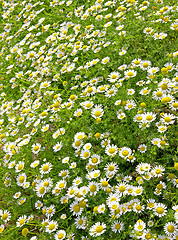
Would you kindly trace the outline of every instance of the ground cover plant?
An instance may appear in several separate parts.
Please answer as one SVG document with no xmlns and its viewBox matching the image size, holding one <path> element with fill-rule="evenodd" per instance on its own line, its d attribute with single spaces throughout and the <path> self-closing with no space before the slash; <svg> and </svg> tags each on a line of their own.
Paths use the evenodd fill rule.
<svg viewBox="0 0 178 240">
<path fill-rule="evenodd" d="M 178 77 L 177 51 L 177 42 L 178 20 L 176 16 L 177 9 L 176 1 L 168 0 L 123 0 L 95 0 L 69 0 L 19 1 L 15 0 L 5 1 L 1 0 L 0 5 L 1 14 L 0 19 L 0 239 L 17 239 L 46 240 L 71 239 L 80 240 L 93 239 L 102 240 L 111 239 L 115 240 L 144 239 L 169 240 L 178 239 L 178 207 L 176 190 L 178 185 L 177 172 L 178 168 L 177 151 L 177 131 L 176 126 L 178 102 L 176 98 Z"/>
</svg>

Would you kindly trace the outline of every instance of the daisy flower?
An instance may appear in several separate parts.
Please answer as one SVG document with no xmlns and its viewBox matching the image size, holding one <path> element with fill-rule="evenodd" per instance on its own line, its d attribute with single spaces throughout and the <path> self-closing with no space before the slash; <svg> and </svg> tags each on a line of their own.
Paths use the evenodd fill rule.
<svg viewBox="0 0 178 240">
<path fill-rule="evenodd" d="M 112 144 L 113 145 L 107 145 L 105 151 L 106 154 L 113 157 L 117 154 L 118 150 L 118 147 L 116 145 Z"/>
<path fill-rule="evenodd" d="M 123 112 L 118 113 L 120 112 L 118 110 L 117 114 L 117 118 L 121 120 L 125 118 L 126 116 L 127 115 Z"/>
<path fill-rule="evenodd" d="M 155 199 L 150 199 L 148 200 L 147 201 L 147 209 L 152 210 L 154 209 L 156 203 Z"/>
<path fill-rule="evenodd" d="M 139 145 L 138 149 L 141 153 L 145 153 L 147 150 L 147 146 L 144 144 L 140 144 L 142 145 Z"/>
<path fill-rule="evenodd" d="M 108 74 L 108 81 L 112 83 L 116 82 L 121 75 L 119 72 L 111 72 L 109 76 Z"/>
<path fill-rule="evenodd" d="M 4 223 L 5 223 L 9 221 L 11 217 L 11 213 L 9 211 L 5 210 L 1 212 L 0 211 L 1 219 Z"/>
<path fill-rule="evenodd" d="M 99 184 L 96 182 L 93 181 L 89 183 L 89 188 L 90 194 L 91 196 L 95 196 L 97 193 L 99 189 Z"/>
<path fill-rule="evenodd" d="M 134 100 L 131 100 L 127 101 L 126 105 L 123 107 L 127 110 L 130 110 L 136 107 L 136 102 L 135 104 Z"/>
<path fill-rule="evenodd" d="M 78 203 L 78 201 L 74 202 L 70 205 L 70 211 L 73 212 L 73 216 L 76 216 L 74 215 L 79 216 L 80 216 L 82 212 L 82 207 L 81 209 Z"/>
<path fill-rule="evenodd" d="M 135 90 L 133 89 L 127 89 L 127 94 L 129 95 L 133 95 L 135 92 Z"/>
<path fill-rule="evenodd" d="M 88 150 L 83 149 L 81 152 L 80 156 L 82 159 L 86 159 L 90 157 L 90 151 Z"/>
<path fill-rule="evenodd" d="M 93 102 L 91 101 L 86 101 L 79 104 L 86 109 L 88 109 L 92 108 L 93 104 Z"/>
<path fill-rule="evenodd" d="M 83 149 L 88 150 L 90 150 L 92 146 L 92 144 L 90 143 L 86 143 L 83 147 Z"/>
<path fill-rule="evenodd" d="M 0 225 L 0 235 L 4 230 L 4 225 L 2 225 L 4 224 Z"/>
<path fill-rule="evenodd" d="M 38 166 L 40 162 L 39 160 L 36 160 L 34 161 L 30 164 L 31 169 L 32 168 L 34 168 Z"/>
<path fill-rule="evenodd" d="M 141 220 L 142 219 L 138 220 L 136 224 L 134 226 L 134 230 L 136 231 L 140 231 L 138 232 L 143 231 L 144 228 L 145 230 L 146 224 Z"/>
<path fill-rule="evenodd" d="M 47 208 L 46 216 L 49 218 L 50 218 L 54 215 L 56 210 L 55 211 L 55 207 L 56 206 L 52 205 L 51 206 Z"/>
<path fill-rule="evenodd" d="M 108 163 L 105 167 L 104 170 L 109 173 L 115 174 L 117 172 L 118 168 L 117 164 L 114 162 L 110 162 L 112 163 Z"/>
<path fill-rule="evenodd" d="M 63 230 L 59 230 L 59 232 L 58 230 L 54 236 L 55 240 L 57 240 L 61 239 L 61 240 L 65 238 L 66 234 L 67 233 Z"/>
<path fill-rule="evenodd" d="M 73 115 L 77 117 L 81 116 L 83 112 L 82 108 L 78 108 L 74 113 Z"/>
<path fill-rule="evenodd" d="M 17 192 L 12 196 L 16 199 L 18 199 L 20 197 L 21 193 L 22 192 Z"/>
<path fill-rule="evenodd" d="M 32 147 L 32 151 L 35 155 L 36 154 L 40 151 L 41 145 L 42 144 L 37 143 L 35 144 L 33 144 Z"/>
<path fill-rule="evenodd" d="M 49 221 L 47 226 L 46 227 L 46 232 L 50 233 L 56 231 L 56 230 L 58 226 L 58 225 L 57 221 L 52 221 L 54 220 L 50 221 Z"/>
<path fill-rule="evenodd" d="M 104 64 L 108 63 L 110 61 L 110 57 L 106 57 L 102 59 L 101 63 Z"/>
<path fill-rule="evenodd" d="M 125 183 L 119 183 L 117 186 L 117 192 L 123 195 L 126 195 L 128 191 L 127 190 L 127 186 L 129 186 Z"/>
<path fill-rule="evenodd" d="M 103 105 L 95 105 L 96 106 L 92 109 L 91 113 L 91 116 L 96 119 L 102 117 L 104 113 L 102 106 Z"/>
<path fill-rule="evenodd" d="M 153 176 L 156 177 L 160 177 L 164 175 L 165 168 L 162 166 L 160 165 L 152 169 Z"/>
<path fill-rule="evenodd" d="M 154 214 L 159 217 L 161 217 L 165 215 L 166 215 L 167 209 L 166 211 L 166 206 L 162 203 L 156 203 L 153 209 Z"/>
<path fill-rule="evenodd" d="M 16 179 L 17 181 L 17 185 L 19 186 L 23 186 L 26 181 L 26 174 L 24 173 L 20 174 L 19 174 Z"/>
<path fill-rule="evenodd" d="M 144 211 L 145 208 L 144 205 L 140 205 L 140 203 L 136 204 L 134 204 L 133 211 L 137 213 L 142 213 L 140 212 Z"/>
<path fill-rule="evenodd" d="M 46 132 L 49 128 L 49 124 L 47 124 L 41 128 L 42 133 L 43 132 Z"/>
<path fill-rule="evenodd" d="M 16 172 L 20 172 L 24 167 L 24 163 L 25 162 L 21 161 L 17 164 L 16 163 L 15 170 Z"/>
<path fill-rule="evenodd" d="M 44 82 L 43 81 L 40 85 L 40 89 L 49 87 L 51 83 L 48 81 Z"/>
<path fill-rule="evenodd" d="M 125 78 L 128 79 L 136 76 L 137 75 L 137 71 L 133 70 L 128 70 L 124 72 Z"/>
<path fill-rule="evenodd" d="M 105 96 L 109 98 L 116 95 L 116 94 L 118 90 L 116 87 L 113 87 L 111 88 L 107 90 L 106 89 Z"/>
<path fill-rule="evenodd" d="M 139 94 L 144 95 L 148 95 L 150 93 L 151 89 L 149 89 L 146 87 L 147 88 L 143 88 L 139 93 Z"/>
<path fill-rule="evenodd" d="M 35 190 L 38 197 L 42 197 L 43 199 L 43 197 L 46 193 L 46 187 L 44 187 L 40 182 L 37 186 L 36 184 Z"/>
<path fill-rule="evenodd" d="M 123 229 L 124 225 L 125 224 L 120 221 L 114 221 L 112 225 L 111 226 L 112 231 L 115 233 L 120 233 Z"/>
<path fill-rule="evenodd" d="M 101 141 L 101 146 L 104 148 L 108 145 L 110 144 L 110 139 L 105 139 Z"/>
<path fill-rule="evenodd" d="M 91 227 L 89 230 L 89 234 L 93 237 L 97 237 L 103 234 L 106 230 L 106 224 L 98 222 L 96 223 L 92 226 Z"/>
<path fill-rule="evenodd" d="M 41 164 L 40 170 L 39 168 L 41 174 L 46 174 L 50 172 L 52 168 L 52 164 L 48 162 L 46 164 L 45 162 L 42 166 Z"/>
<path fill-rule="evenodd" d="M 151 66 L 151 62 L 148 60 L 144 60 L 146 61 L 141 61 L 140 66 L 140 67 L 142 70 L 146 70 Z"/>
<path fill-rule="evenodd" d="M 127 158 L 132 154 L 132 150 L 131 149 L 127 147 L 124 147 L 120 149 L 119 152 L 119 156 L 125 159 Z"/>
<path fill-rule="evenodd" d="M 145 119 L 145 121 L 150 123 L 151 122 L 155 120 L 156 118 L 156 114 L 155 114 L 151 112 L 147 112 L 149 113 L 145 113 L 143 116 L 143 122 Z"/>
<path fill-rule="evenodd" d="M 104 213 L 105 209 L 106 209 L 105 204 L 102 204 L 98 206 L 98 213 Z"/>
<path fill-rule="evenodd" d="M 178 233 L 177 228 L 178 230 L 178 227 L 175 223 L 171 222 L 169 222 L 165 224 L 164 229 L 165 233 L 170 237 L 172 237 Z"/>
<path fill-rule="evenodd" d="M 36 209 L 40 209 L 43 205 L 43 203 L 42 202 L 38 200 L 39 201 L 35 202 L 35 207 Z"/>
<path fill-rule="evenodd" d="M 19 217 L 16 222 L 16 226 L 19 227 L 23 226 L 26 222 L 27 218 L 27 217 L 28 216 L 24 215 L 20 217 Z"/>
<path fill-rule="evenodd" d="M 87 218 L 82 216 L 83 217 L 77 217 L 75 220 L 75 224 L 78 229 L 85 229 L 87 226 Z"/>
<path fill-rule="evenodd" d="M 159 127 L 158 125 L 158 132 L 163 133 L 167 130 L 167 126 L 160 125 Z"/>
<path fill-rule="evenodd" d="M 55 152 L 59 152 L 57 151 L 61 150 L 62 146 L 63 146 L 62 142 L 59 143 L 58 141 L 57 144 L 53 146 L 54 153 Z"/>
<path fill-rule="evenodd" d="M 106 190 L 109 186 L 110 188 L 110 185 L 106 178 L 102 178 L 104 179 L 100 179 L 100 185 L 101 189 Z"/>
<path fill-rule="evenodd" d="M 172 124 L 173 124 L 175 120 L 175 116 L 173 114 L 167 113 L 163 113 L 165 114 L 161 116 L 161 121 L 162 123 L 167 125 Z"/>
</svg>

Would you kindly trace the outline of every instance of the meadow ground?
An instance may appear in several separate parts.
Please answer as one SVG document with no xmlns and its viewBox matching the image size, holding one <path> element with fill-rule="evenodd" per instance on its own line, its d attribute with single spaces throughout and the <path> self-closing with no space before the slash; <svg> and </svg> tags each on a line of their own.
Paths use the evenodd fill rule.
<svg viewBox="0 0 178 240">
<path fill-rule="evenodd" d="M 0 174 L 0 239 L 9 240 L 49 240 L 69 239 L 80 240 L 92 239 L 101 240 L 133 240 L 137 239 L 178 240 L 178 206 L 176 190 L 178 185 L 177 172 L 178 168 L 177 151 L 177 138 L 178 134 L 176 126 L 178 102 L 176 97 L 178 80 L 177 45 L 178 20 L 176 16 L 178 8 L 174 0 L 122 0 L 89 0 L 53 0 L 38 1 L 34 0 L 21 1 L 15 0 L 4 1 L 0 0 Z"/>
</svg>

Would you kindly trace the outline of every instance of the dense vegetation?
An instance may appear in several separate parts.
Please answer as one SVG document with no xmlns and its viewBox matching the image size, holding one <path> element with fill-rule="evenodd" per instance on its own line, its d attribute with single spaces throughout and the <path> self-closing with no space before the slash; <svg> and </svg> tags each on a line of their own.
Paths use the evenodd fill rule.
<svg viewBox="0 0 178 240">
<path fill-rule="evenodd" d="M 6 1 L 1 0 L 0 5 L 0 127 L 0 239 L 21 239 L 42 240 L 73 239 L 78 240 L 95 239 L 102 240 L 111 239 L 115 240 L 144 239 L 168 240 L 178 239 L 178 207 L 176 191 L 178 184 L 177 174 L 178 166 L 177 154 L 176 127 L 178 102 L 176 98 L 178 77 L 178 69 L 177 60 L 178 52 L 176 48 L 178 25 L 176 0 L 153 0 L 147 1 L 137 0 L 101 0 L 37 1 L 33 0 L 21 1 L 16 0 Z"/>
</svg>

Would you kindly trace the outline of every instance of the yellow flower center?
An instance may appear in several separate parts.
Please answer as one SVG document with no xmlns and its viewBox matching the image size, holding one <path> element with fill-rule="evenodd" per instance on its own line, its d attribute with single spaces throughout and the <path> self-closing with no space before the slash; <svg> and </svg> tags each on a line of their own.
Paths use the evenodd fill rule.
<svg viewBox="0 0 178 240">
<path fill-rule="evenodd" d="M 86 158 L 89 156 L 89 152 L 85 152 L 84 155 L 85 159 Z"/>
<path fill-rule="evenodd" d="M 87 90 L 88 93 L 92 93 L 93 92 L 93 88 L 91 87 L 90 86 Z"/>
<path fill-rule="evenodd" d="M 151 239 L 152 237 L 153 236 L 149 233 L 148 232 L 145 236 L 146 239 Z"/>
<path fill-rule="evenodd" d="M 102 114 L 101 113 L 100 111 L 96 111 L 95 114 L 96 117 L 98 117 Z"/>
<path fill-rule="evenodd" d="M 48 228 L 49 230 L 53 230 L 55 228 L 55 224 L 50 224 Z"/>
<path fill-rule="evenodd" d="M 108 186 L 108 182 L 107 181 L 103 181 L 101 185 L 103 186 L 101 187 L 107 187 Z"/>
<path fill-rule="evenodd" d="M 125 186 L 120 186 L 119 189 L 120 192 L 124 192 L 126 190 Z"/>
<path fill-rule="evenodd" d="M 86 206 L 86 202 L 83 200 L 79 202 L 79 206 L 82 208 L 84 208 Z"/>
<path fill-rule="evenodd" d="M 145 68 L 147 68 L 149 64 L 148 63 L 144 63 L 143 66 Z"/>
<path fill-rule="evenodd" d="M 18 170 L 20 170 L 24 167 L 23 166 L 21 163 L 18 167 Z"/>
<path fill-rule="evenodd" d="M 171 101 L 171 98 L 169 97 L 165 97 L 161 99 L 161 102 L 166 104 L 167 103 Z"/>
<path fill-rule="evenodd" d="M 126 156 L 130 153 L 126 150 L 124 150 L 122 153 L 123 156 Z"/>
<path fill-rule="evenodd" d="M 137 209 L 138 211 L 142 209 L 141 205 L 137 205 L 136 207 L 136 211 Z"/>
<path fill-rule="evenodd" d="M 130 77 L 134 75 L 134 73 L 132 72 L 128 72 L 127 75 L 128 76 Z"/>
<path fill-rule="evenodd" d="M 161 207 L 158 207 L 156 210 L 158 214 L 162 214 L 164 211 L 165 210 Z"/>
<path fill-rule="evenodd" d="M 45 172 L 47 172 L 49 170 L 49 166 L 47 165 L 43 166 L 43 169 L 41 169 Z"/>
<path fill-rule="evenodd" d="M 167 84 L 165 83 L 164 82 L 161 86 L 162 89 L 165 90 L 168 88 Z"/>
<path fill-rule="evenodd" d="M 89 103 L 85 105 L 87 106 L 85 107 L 89 108 L 93 105 L 90 103 Z"/>
<path fill-rule="evenodd" d="M 59 188 L 64 188 L 64 183 L 60 183 L 59 186 Z"/>
<path fill-rule="evenodd" d="M 42 194 L 45 192 L 45 188 L 43 187 L 42 186 L 39 190 L 39 193 Z"/>
<path fill-rule="evenodd" d="M 28 234 L 28 230 L 29 229 L 25 228 L 22 230 L 22 235 L 25 236 Z"/>
<path fill-rule="evenodd" d="M 115 153 L 115 148 L 110 148 L 109 151 L 110 155 L 111 154 Z"/>
<path fill-rule="evenodd" d="M 164 120 L 166 122 L 170 122 L 171 120 L 171 118 L 169 117 L 165 117 Z"/>
<path fill-rule="evenodd" d="M 37 147 L 36 145 L 34 148 L 34 151 L 38 151 L 39 149 L 38 145 Z"/>
<path fill-rule="evenodd" d="M 72 189 L 69 194 L 72 195 L 75 193 L 75 190 Z"/>
<path fill-rule="evenodd" d="M 96 227 L 96 231 L 97 233 L 101 233 L 103 231 L 103 227 L 101 225 Z"/>
<path fill-rule="evenodd" d="M 154 207 L 154 203 L 150 203 L 148 204 L 149 208 L 153 208 Z"/>
<path fill-rule="evenodd" d="M 83 224 L 83 220 L 81 218 L 78 222 L 79 225 L 82 225 Z"/>
<path fill-rule="evenodd" d="M 21 219 L 20 222 L 20 226 L 24 224 L 25 223 L 25 219 Z"/>
<path fill-rule="evenodd" d="M 154 118 L 150 115 L 148 115 L 146 118 L 147 121 L 150 121 Z"/>
<path fill-rule="evenodd" d="M 58 235 L 58 239 L 62 239 L 64 236 L 64 234 L 63 233 L 59 233 Z"/>
<path fill-rule="evenodd" d="M 121 225 L 120 224 L 116 224 L 115 227 L 115 229 L 119 230 L 121 227 Z"/>
<path fill-rule="evenodd" d="M 142 191 L 139 189 L 137 189 L 136 192 L 138 194 Z"/>
<path fill-rule="evenodd" d="M 96 185 L 91 185 L 90 187 L 90 191 L 93 192 L 97 191 L 96 190 Z"/>
<path fill-rule="evenodd" d="M 158 174 L 162 173 L 161 172 L 161 170 L 160 169 L 156 169 L 155 173 Z"/>
<path fill-rule="evenodd" d="M 8 214 L 6 213 L 2 215 L 2 220 L 6 220 L 8 216 Z"/>
<path fill-rule="evenodd" d="M 161 190 L 162 188 L 163 190 L 163 185 L 161 184 L 159 184 L 158 183 L 157 188 Z"/>
<path fill-rule="evenodd" d="M 42 112 L 41 115 L 43 117 L 47 115 L 47 112 Z"/>
<path fill-rule="evenodd" d="M 115 170 L 114 169 L 114 166 L 109 166 L 108 170 L 111 171 Z"/>
<path fill-rule="evenodd" d="M 74 212 L 78 213 L 80 210 L 80 206 L 78 205 L 74 205 L 73 209 L 74 211 Z"/>
<path fill-rule="evenodd" d="M 142 224 L 141 226 L 140 224 L 138 227 L 139 230 L 142 230 L 143 228 Z"/>
<path fill-rule="evenodd" d="M 24 182 L 25 178 L 26 177 L 22 176 L 19 178 L 19 182 L 22 183 Z"/>
</svg>

